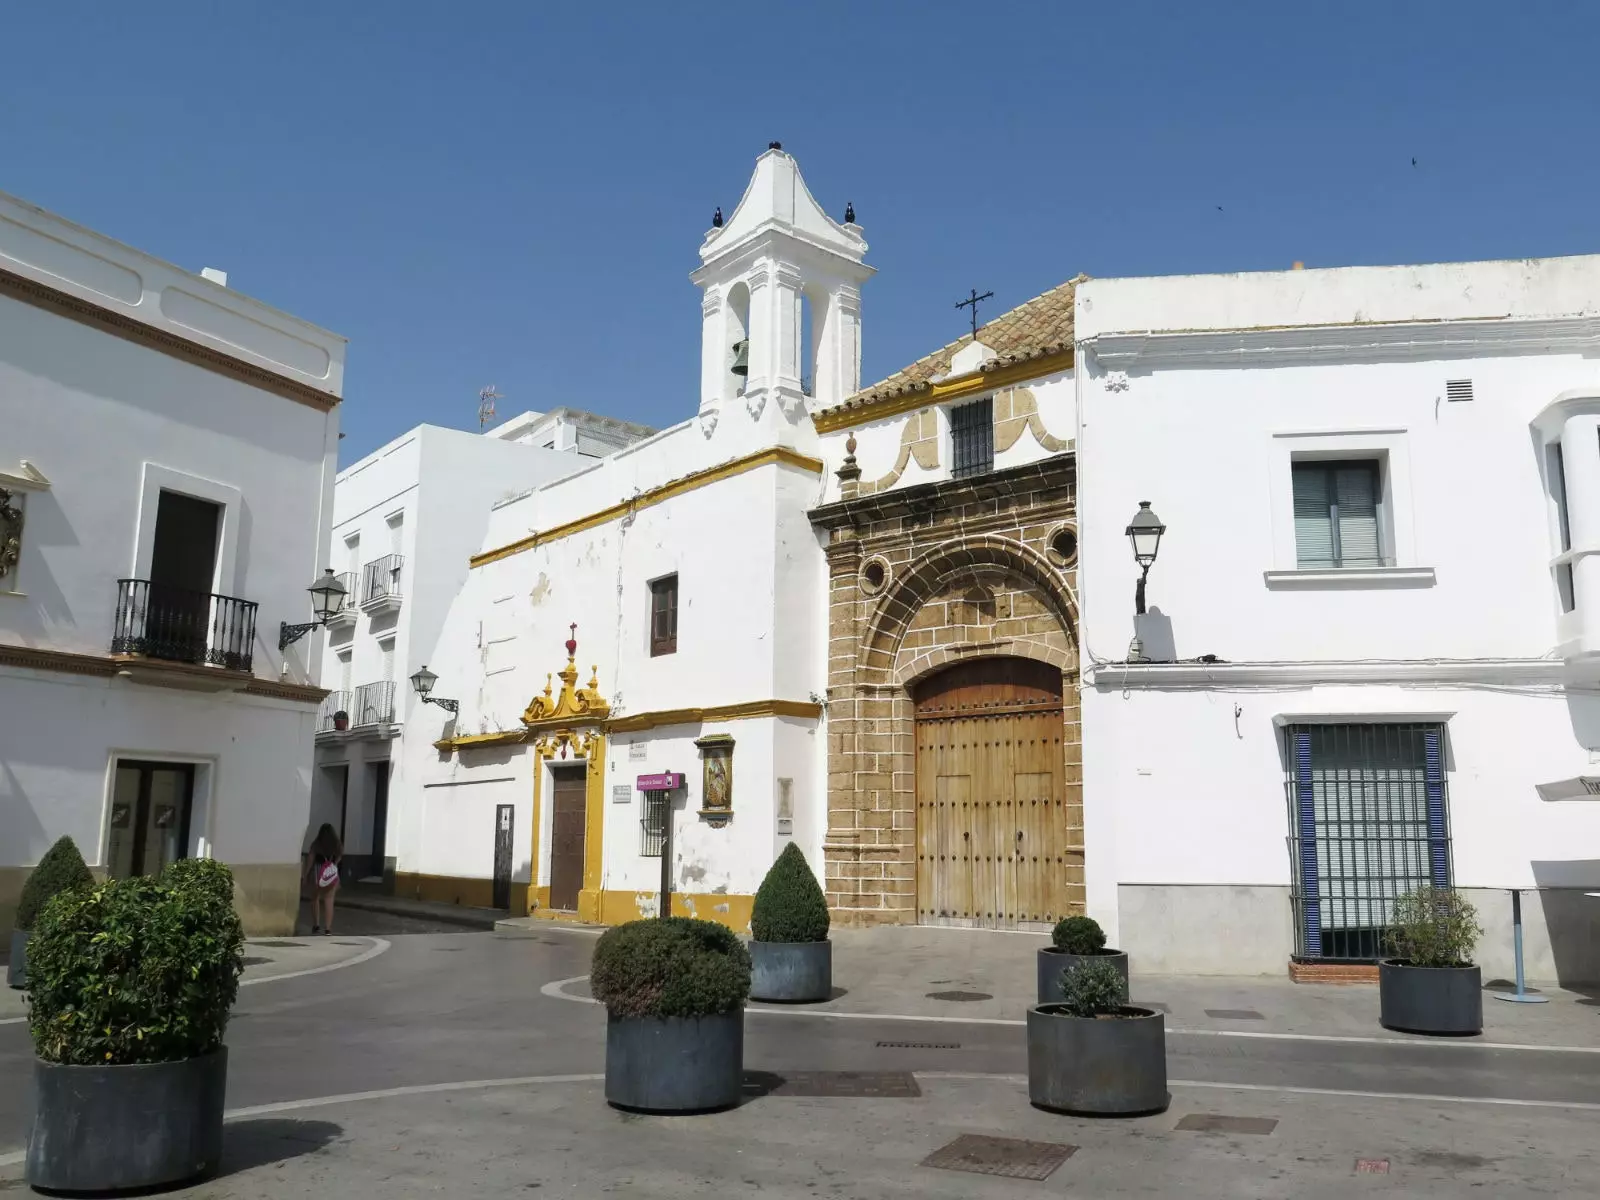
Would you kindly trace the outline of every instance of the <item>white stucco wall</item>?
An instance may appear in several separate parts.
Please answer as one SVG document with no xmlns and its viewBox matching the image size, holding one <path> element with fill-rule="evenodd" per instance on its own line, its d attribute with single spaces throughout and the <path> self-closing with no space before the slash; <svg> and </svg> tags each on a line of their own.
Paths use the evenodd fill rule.
<svg viewBox="0 0 1600 1200">
<path fill-rule="evenodd" d="M 1089 911 L 1135 954 L 1174 970 L 1280 969 L 1292 947 L 1290 922 L 1267 920 L 1279 894 L 1286 914 L 1291 873 L 1281 725 L 1312 720 L 1443 723 L 1455 883 L 1466 889 L 1600 887 L 1600 805 L 1546 803 L 1535 785 L 1594 772 L 1600 743 L 1592 680 L 1564 676 L 1559 660 L 1550 504 L 1531 422 L 1561 392 L 1600 383 L 1593 313 L 1600 311 L 1600 259 L 1085 282 L 1078 293 L 1080 598 L 1087 681 L 1082 701 Z M 1295 571 L 1290 460 L 1298 454 L 1384 458 L 1386 546 L 1396 566 L 1340 580 Z M 1168 527 L 1147 590 L 1150 615 L 1139 627 L 1147 656 L 1158 660 L 1217 655 L 1216 666 L 1119 668 L 1132 636 L 1135 567 L 1123 528 L 1146 499 Z M 1530 931 L 1530 962 L 1565 975 L 1600 963 L 1552 928 Z M 1485 965 L 1508 968 L 1502 893 L 1476 895 L 1490 932 L 1479 952 Z M 1255 888 L 1258 919 L 1228 938 L 1226 906 Z M 1471 380 L 1473 400 L 1446 400 L 1450 380 Z"/>
</svg>

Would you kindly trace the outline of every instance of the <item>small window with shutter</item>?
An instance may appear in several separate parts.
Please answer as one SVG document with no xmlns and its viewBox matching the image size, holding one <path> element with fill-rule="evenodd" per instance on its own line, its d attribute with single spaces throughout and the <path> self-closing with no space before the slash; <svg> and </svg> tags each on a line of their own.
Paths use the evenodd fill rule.
<svg viewBox="0 0 1600 1200">
<path fill-rule="evenodd" d="M 676 645 L 678 602 L 678 578 L 676 574 L 653 581 L 650 585 L 651 600 L 650 621 L 650 653 L 652 657 L 676 653 Z"/>
<path fill-rule="evenodd" d="M 1294 517 L 1297 565 L 1300 569 L 1369 568 L 1387 565 L 1382 526 L 1382 480 L 1379 460 L 1296 461 L 1292 464 Z"/>
</svg>

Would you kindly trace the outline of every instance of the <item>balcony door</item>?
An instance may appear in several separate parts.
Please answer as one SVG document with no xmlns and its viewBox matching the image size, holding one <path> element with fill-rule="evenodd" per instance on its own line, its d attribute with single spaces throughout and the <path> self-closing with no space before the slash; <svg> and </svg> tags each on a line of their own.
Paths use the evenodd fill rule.
<svg viewBox="0 0 1600 1200">
<path fill-rule="evenodd" d="M 145 631 L 146 640 L 159 644 L 146 651 L 154 656 L 188 662 L 205 662 L 211 628 L 211 597 L 214 589 L 217 554 L 223 509 L 220 504 L 164 489 L 159 495 L 151 561 Z"/>
<path fill-rule="evenodd" d="M 118 759 L 116 766 L 108 836 L 107 860 L 111 877 L 118 878 L 157 874 L 171 862 L 187 856 L 194 785 L 194 765 Z"/>
</svg>

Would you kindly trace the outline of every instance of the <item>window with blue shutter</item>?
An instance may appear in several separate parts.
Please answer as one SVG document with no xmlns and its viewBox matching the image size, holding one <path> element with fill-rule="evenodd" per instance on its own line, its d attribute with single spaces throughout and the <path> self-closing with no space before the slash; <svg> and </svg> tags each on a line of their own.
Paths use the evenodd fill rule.
<svg viewBox="0 0 1600 1200">
<path fill-rule="evenodd" d="M 1371 961 L 1383 956 L 1395 898 L 1421 885 L 1449 886 L 1451 876 L 1443 727 L 1433 724 L 1321 724 L 1290 727 L 1286 732 L 1287 780 L 1297 956 L 1302 958 Z"/>
<path fill-rule="evenodd" d="M 1297 565 L 1301 569 L 1353 568 L 1386 566 L 1381 525 L 1382 486 L 1379 464 L 1376 460 L 1307 461 L 1292 463 L 1293 494 Z"/>
</svg>

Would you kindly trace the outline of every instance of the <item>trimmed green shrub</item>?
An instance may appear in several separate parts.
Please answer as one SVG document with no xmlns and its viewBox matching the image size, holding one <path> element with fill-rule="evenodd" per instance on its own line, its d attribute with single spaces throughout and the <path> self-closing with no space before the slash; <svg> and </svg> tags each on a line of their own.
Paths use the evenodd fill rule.
<svg viewBox="0 0 1600 1200">
<path fill-rule="evenodd" d="M 1101 953 L 1105 948 L 1106 936 L 1096 921 L 1086 916 L 1070 916 L 1057 923 L 1052 931 L 1052 940 L 1055 947 L 1063 952 L 1076 955 L 1093 955 Z"/>
<path fill-rule="evenodd" d="M 801 850 L 791 841 L 769 869 L 755 896 L 751 919 L 752 936 L 756 941 L 791 943 L 823 941 L 828 937 L 830 920 L 825 897 Z"/>
<path fill-rule="evenodd" d="M 691 918 L 673 917 L 632 921 L 607 931 L 596 944 L 591 967 L 591 992 L 618 1017 L 698 1017 L 737 1012 L 749 993 L 751 968 L 747 950 L 733 931 L 718 923 Z"/>
<path fill-rule="evenodd" d="M 50 898 L 59 893 L 93 886 L 94 878 L 71 837 L 63 835 L 48 849 L 24 883 L 15 917 L 15 928 L 24 931 L 32 930 L 39 913 Z"/>
<path fill-rule="evenodd" d="M 1413 967 L 1454 967 L 1471 965 L 1476 942 L 1482 932 L 1474 906 L 1453 889 L 1422 886 L 1396 898 L 1393 921 L 1387 937 L 1392 954 Z"/>
<path fill-rule="evenodd" d="M 243 930 L 232 904 L 232 874 L 221 864 L 207 861 L 176 864 L 159 877 L 107 881 L 91 889 L 57 895 L 41 911 L 28 950 L 29 1021 L 38 1057 L 49 1062 L 82 1065 L 113 1065 L 178 1061 L 215 1051 L 222 1043 L 243 966 Z"/>
<path fill-rule="evenodd" d="M 1117 1013 L 1127 1005 L 1127 982 L 1110 958 L 1086 958 L 1065 969 L 1061 976 L 1062 1005 L 1071 1016 L 1085 1018 Z"/>
</svg>

